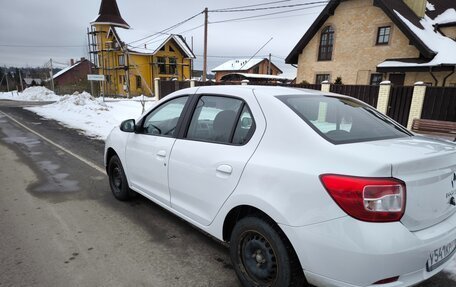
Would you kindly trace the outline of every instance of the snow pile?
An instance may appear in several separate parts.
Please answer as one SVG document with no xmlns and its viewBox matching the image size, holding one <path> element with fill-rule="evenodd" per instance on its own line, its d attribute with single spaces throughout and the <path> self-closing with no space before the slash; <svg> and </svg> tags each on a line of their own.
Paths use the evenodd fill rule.
<svg viewBox="0 0 456 287">
<path fill-rule="evenodd" d="M 58 109 L 64 111 L 62 110 L 73 111 L 75 106 L 79 106 L 81 110 L 103 111 L 109 111 L 109 107 L 99 98 L 95 98 L 88 93 L 84 92 L 80 94 L 76 92 L 72 95 L 66 95 L 61 97 L 57 103 L 51 104 Z"/>
<path fill-rule="evenodd" d="M 88 93 L 84 92 L 80 94 L 78 93 L 63 96 L 56 102 L 45 106 L 26 108 L 29 110 L 36 113 L 44 118 L 53 119 L 68 127 L 80 130 L 86 135 L 103 140 L 108 136 L 113 127 L 119 126 L 122 121 L 128 119 L 136 119 L 141 116 L 142 108 L 141 102 L 129 100 L 114 101 L 104 102 L 102 98 L 94 98 Z M 153 105 L 154 101 L 148 101 L 145 108 L 147 109 Z"/>
<path fill-rule="evenodd" d="M 0 99 L 3 99 L 19 101 L 57 101 L 60 97 L 50 90 L 44 87 L 38 86 L 36 87 L 31 87 L 26 89 L 21 93 L 15 92 L 17 91 L 12 92 L 0 93 Z"/>
</svg>

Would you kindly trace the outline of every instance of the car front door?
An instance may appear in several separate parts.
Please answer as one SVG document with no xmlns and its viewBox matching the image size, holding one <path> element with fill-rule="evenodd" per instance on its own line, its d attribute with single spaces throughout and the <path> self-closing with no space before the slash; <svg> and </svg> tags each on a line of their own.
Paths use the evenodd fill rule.
<svg viewBox="0 0 456 287">
<path fill-rule="evenodd" d="M 248 98 L 251 102 L 234 97 L 215 95 L 201 95 L 191 116 L 187 134 L 177 140 L 174 145 L 170 159 L 169 182 L 172 208 L 200 224 L 208 225 L 212 222 L 220 208 L 236 187 L 247 162 L 254 152 L 263 133 L 265 125 L 264 119 L 252 92 Z"/>
<path fill-rule="evenodd" d="M 176 140 L 176 135 L 181 122 L 184 109 L 189 97 L 187 96 L 181 96 L 168 101 L 155 108 L 138 123 L 137 132 L 129 136 L 126 148 L 126 155 L 127 175 L 131 188 L 139 192 L 149 196 L 167 205 L 170 205 L 170 197 L 168 185 L 168 163 L 171 150 Z"/>
</svg>

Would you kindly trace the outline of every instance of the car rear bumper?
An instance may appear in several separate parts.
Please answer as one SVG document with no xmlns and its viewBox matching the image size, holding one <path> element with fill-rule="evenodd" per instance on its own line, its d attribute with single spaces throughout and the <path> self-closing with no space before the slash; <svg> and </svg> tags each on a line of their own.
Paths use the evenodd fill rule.
<svg viewBox="0 0 456 287">
<path fill-rule="evenodd" d="M 358 221 L 348 216 L 322 223 L 303 227 L 293 227 L 280 225 L 294 247 L 302 265 L 308 282 L 316 286 L 386 286 L 391 287 L 410 286 L 425 280 L 442 271 L 451 260 L 455 260 L 455 255 L 430 273 L 426 269 L 426 263 L 432 251 L 456 239 L 456 213 L 449 218 L 433 227 L 412 233 L 399 222 L 393 223 L 370 223 Z M 399 276 L 398 282 L 381 285 L 373 285 L 376 281 Z"/>
</svg>

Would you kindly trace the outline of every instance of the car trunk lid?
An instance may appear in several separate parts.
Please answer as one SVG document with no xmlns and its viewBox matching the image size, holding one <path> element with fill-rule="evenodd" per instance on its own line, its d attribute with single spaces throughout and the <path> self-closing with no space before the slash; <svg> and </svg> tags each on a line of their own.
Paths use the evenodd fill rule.
<svg viewBox="0 0 456 287">
<path fill-rule="evenodd" d="M 406 182 L 406 206 L 404 215 L 401 221 L 409 230 L 415 231 L 427 228 L 444 220 L 456 212 L 456 207 L 452 204 L 456 197 L 456 144 L 449 142 L 422 137 L 408 137 L 402 138 L 345 145 L 340 145 L 342 149 L 349 149 L 358 156 L 371 158 L 373 162 L 391 163 L 391 176 Z"/>
</svg>

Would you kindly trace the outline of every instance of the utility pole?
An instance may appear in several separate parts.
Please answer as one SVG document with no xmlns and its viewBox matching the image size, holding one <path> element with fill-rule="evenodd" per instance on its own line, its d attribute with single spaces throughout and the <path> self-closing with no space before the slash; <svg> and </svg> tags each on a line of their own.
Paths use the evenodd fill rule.
<svg viewBox="0 0 456 287">
<path fill-rule="evenodd" d="M 204 11 L 205 16 L 205 20 L 204 27 L 205 25 L 204 36 L 204 55 L 203 72 L 202 79 L 204 83 L 206 81 L 207 69 L 207 50 L 208 32 L 208 8 L 206 7 Z"/>
<path fill-rule="evenodd" d="M 268 68 L 267 74 L 270 75 L 271 75 L 271 57 L 272 57 L 271 53 L 269 53 L 269 57 Z"/>
<path fill-rule="evenodd" d="M 25 91 L 24 90 L 22 77 L 21 72 L 21 70 L 19 70 L 19 75 L 21 87 L 21 92 Z"/>
<path fill-rule="evenodd" d="M 6 65 L 5 68 L 5 75 L 6 79 L 7 91 L 9 92 L 10 91 L 9 88 L 8 75 L 8 71 L 6 69 Z"/>
<path fill-rule="evenodd" d="M 51 57 L 50 62 L 50 72 L 51 86 L 51 90 L 55 92 L 54 90 L 54 86 L 53 71 L 53 62 Z"/>
</svg>

